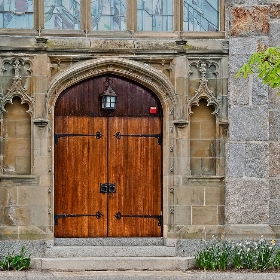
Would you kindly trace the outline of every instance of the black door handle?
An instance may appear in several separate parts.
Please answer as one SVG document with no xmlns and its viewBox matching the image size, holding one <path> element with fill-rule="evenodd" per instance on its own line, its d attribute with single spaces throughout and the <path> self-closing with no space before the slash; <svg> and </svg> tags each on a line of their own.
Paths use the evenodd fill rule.
<svg viewBox="0 0 280 280">
<path fill-rule="evenodd" d="M 116 193 L 116 185 L 112 183 L 101 183 L 100 186 L 100 193 Z"/>
</svg>

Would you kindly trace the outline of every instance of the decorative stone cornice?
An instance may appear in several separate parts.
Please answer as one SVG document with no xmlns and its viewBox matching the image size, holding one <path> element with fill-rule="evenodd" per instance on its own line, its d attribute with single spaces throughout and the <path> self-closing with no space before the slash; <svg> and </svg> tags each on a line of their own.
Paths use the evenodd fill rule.
<svg viewBox="0 0 280 280">
<path fill-rule="evenodd" d="M 174 103 L 176 103 L 177 99 L 175 94 L 174 87 L 165 75 L 161 71 L 157 70 L 150 66 L 143 63 L 123 58 L 115 57 L 102 57 L 104 58 L 92 59 L 74 64 L 64 71 L 56 74 L 50 84 L 48 92 L 48 97 L 51 103 L 50 105 L 54 105 L 55 102 L 60 93 L 69 87 L 79 82 L 90 78 L 96 76 L 108 73 L 110 73 L 128 78 L 137 82 L 145 86 L 155 92 L 162 101 L 170 99 Z"/>
</svg>

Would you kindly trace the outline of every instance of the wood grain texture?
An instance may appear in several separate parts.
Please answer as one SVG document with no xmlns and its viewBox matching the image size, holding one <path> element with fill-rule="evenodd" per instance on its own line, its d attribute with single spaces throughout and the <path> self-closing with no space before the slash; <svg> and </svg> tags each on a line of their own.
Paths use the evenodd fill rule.
<svg viewBox="0 0 280 280">
<path fill-rule="evenodd" d="M 156 137 L 141 137 L 141 135 L 162 134 L 162 114 L 159 102 L 155 95 L 141 86 L 119 77 L 110 76 L 112 89 L 117 92 L 118 96 L 117 110 L 109 113 L 100 109 L 100 93 L 104 92 L 106 77 L 102 76 L 97 78 L 85 81 L 68 89 L 59 97 L 55 109 L 55 134 L 64 134 L 55 141 L 55 189 L 54 198 L 55 214 L 94 214 L 98 211 L 102 213 L 100 220 L 95 217 L 71 217 L 59 219 L 55 229 L 55 237 L 119 237 L 162 236 L 162 229 L 155 218 L 131 217 L 123 217 L 118 220 L 115 216 L 118 211 L 123 215 L 161 215 L 162 211 L 162 148 Z M 100 193 L 100 183 L 116 183 L 116 193 Z M 157 114 L 150 115 L 149 110 L 151 106 L 158 108 Z M 99 131 L 103 136 L 98 140 L 94 135 Z M 119 131 L 122 136 L 118 139 L 115 134 Z"/>
</svg>

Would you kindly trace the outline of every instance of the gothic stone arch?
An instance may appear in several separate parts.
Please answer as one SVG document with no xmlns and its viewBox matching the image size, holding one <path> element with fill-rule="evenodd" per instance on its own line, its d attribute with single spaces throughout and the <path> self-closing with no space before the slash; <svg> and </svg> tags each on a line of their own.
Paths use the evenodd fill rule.
<svg viewBox="0 0 280 280">
<path fill-rule="evenodd" d="M 163 177 L 173 176 L 170 166 L 172 159 L 172 155 L 170 155 L 170 144 L 173 140 L 173 136 L 170 130 L 174 125 L 174 116 L 177 102 L 177 99 L 173 85 L 163 73 L 143 63 L 123 58 L 109 57 L 105 57 L 76 63 L 64 71 L 55 75 L 50 84 L 47 96 L 47 102 L 49 109 L 49 122 L 52 127 L 54 119 L 53 110 L 58 97 L 64 90 L 73 85 L 84 80 L 97 76 L 109 73 L 128 78 L 139 83 L 153 91 L 158 97 L 161 103 L 163 111 Z M 166 209 L 167 202 L 166 191 L 163 191 L 163 207 Z M 163 179 L 163 189 L 166 190 L 168 188 L 167 184 L 168 180 Z M 163 220 L 167 222 L 167 211 L 163 211 Z M 163 226 L 163 236 L 167 236 L 166 226 Z M 49 140 L 53 142 L 52 132 Z"/>
</svg>

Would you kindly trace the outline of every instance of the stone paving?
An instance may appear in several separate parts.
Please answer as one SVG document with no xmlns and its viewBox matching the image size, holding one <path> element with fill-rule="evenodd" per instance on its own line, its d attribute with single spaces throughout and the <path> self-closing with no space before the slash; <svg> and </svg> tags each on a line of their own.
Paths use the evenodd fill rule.
<svg viewBox="0 0 280 280">
<path fill-rule="evenodd" d="M 271 273 L 233 272 L 214 272 L 192 271 L 181 272 L 179 271 L 170 271 L 166 272 L 162 271 L 96 271 L 74 272 L 42 272 L 36 271 L 18 272 L 10 271 L 8 272 L 0 271 L 0 280 L 45 280 L 66 279 L 72 280 L 76 279 L 83 280 L 130 280 L 128 279 L 137 280 L 143 280 L 147 279 L 152 280 L 156 280 L 160 279 L 165 280 L 194 280 L 227 280 L 231 279 L 238 280 L 273 280 L 280 279 L 280 273 L 271 272 Z"/>
</svg>

